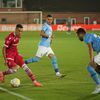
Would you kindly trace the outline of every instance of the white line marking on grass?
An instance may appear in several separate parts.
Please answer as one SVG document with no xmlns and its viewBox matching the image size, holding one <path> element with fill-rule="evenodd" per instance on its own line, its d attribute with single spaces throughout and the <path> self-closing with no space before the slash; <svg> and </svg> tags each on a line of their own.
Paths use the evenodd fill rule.
<svg viewBox="0 0 100 100">
<path fill-rule="evenodd" d="M 8 93 L 15 96 L 20 98 L 24 100 L 34 100 L 30 98 L 29 98 L 18 93 L 13 92 L 5 88 L 1 87 L 0 86 L 0 90 Z"/>
</svg>

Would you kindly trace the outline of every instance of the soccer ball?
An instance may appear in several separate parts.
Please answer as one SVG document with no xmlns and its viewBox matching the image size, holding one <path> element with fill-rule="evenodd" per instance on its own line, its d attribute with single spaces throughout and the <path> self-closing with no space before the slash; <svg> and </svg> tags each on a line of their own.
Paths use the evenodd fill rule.
<svg viewBox="0 0 100 100">
<path fill-rule="evenodd" d="M 17 78 L 15 78 L 11 80 L 10 83 L 12 87 L 19 87 L 20 85 L 20 80 Z"/>
</svg>

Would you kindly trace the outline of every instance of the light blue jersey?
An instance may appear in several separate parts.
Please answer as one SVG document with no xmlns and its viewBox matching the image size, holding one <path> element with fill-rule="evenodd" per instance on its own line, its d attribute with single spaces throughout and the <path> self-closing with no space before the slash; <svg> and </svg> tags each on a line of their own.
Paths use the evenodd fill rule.
<svg viewBox="0 0 100 100">
<path fill-rule="evenodd" d="M 39 46 L 51 47 L 50 46 L 51 40 L 50 38 L 42 37 L 41 38 L 41 42 L 40 40 Z M 52 34 L 52 29 L 51 25 L 50 25 L 47 23 L 45 23 L 42 28 L 42 31 L 44 31 L 46 35 L 47 34 L 49 36 L 53 35 Z"/>
<path fill-rule="evenodd" d="M 94 51 L 96 51 L 98 54 L 100 51 L 100 36 L 98 36 L 95 34 L 87 34 L 89 33 L 85 34 L 84 41 L 86 44 L 91 43 Z"/>
</svg>

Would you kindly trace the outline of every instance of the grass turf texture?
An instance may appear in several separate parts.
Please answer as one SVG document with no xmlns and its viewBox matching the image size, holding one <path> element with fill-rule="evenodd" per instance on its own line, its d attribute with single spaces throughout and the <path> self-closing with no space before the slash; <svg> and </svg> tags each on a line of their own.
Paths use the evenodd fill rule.
<svg viewBox="0 0 100 100">
<path fill-rule="evenodd" d="M 59 67 L 59 68 L 61 72 L 66 74 L 67 75 L 65 78 L 61 79 L 57 79 L 54 72 L 51 64 L 49 59 L 47 57 L 43 57 L 40 62 L 36 63 L 33 63 L 28 65 L 36 75 L 37 79 L 43 84 L 43 87 L 40 88 L 34 87 L 24 71 L 20 68 L 17 73 L 12 75 L 6 76 L 6 80 L 5 83 L 0 85 L 0 86 L 5 88 L 16 93 L 16 92 L 20 94 L 28 97 L 33 99 L 34 100 L 97 100 L 100 98 L 100 94 L 96 95 L 91 95 L 90 93 L 94 90 L 95 86 L 95 85 L 87 72 L 86 67 L 88 63 L 89 59 L 88 54 L 88 50 L 86 45 L 78 40 L 75 34 L 75 32 L 71 32 L 71 35 L 67 35 L 66 32 L 54 32 L 55 36 L 55 38 L 53 42 L 52 47 L 58 59 Z M 23 55 L 24 59 L 27 59 L 33 56 L 35 56 L 35 54 L 37 50 L 37 46 L 40 38 L 38 32 L 24 32 L 18 48 L 19 48 L 19 52 Z M 0 100 L 5 100 L 8 98 L 11 100 L 23 100 L 18 97 L 14 96 L 13 96 L 5 92 L 1 91 L 0 92 Z M 19 78 L 21 81 L 21 87 L 17 88 L 12 88 L 10 85 L 10 80 L 15 77 Z M 7 32 L 0 32 L 0 51 L 1 51 L 4 41 L 5 36 L 9 33 Z M 3 65 L 4 61 L 3 60 L 2 53 L 0 53 L 0 70 L 4 70 L 8 67 L 6 67 Z M 100 33 L 100 31 L 93 31 L 98 34 Z"/>
</svg>

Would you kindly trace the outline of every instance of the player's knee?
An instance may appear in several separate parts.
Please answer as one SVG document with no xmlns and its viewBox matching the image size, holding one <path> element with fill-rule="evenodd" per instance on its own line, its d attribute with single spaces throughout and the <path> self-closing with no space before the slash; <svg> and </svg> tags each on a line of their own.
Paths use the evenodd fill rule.
<svg viewBox="0 0 100 100">
<path fill-rule="evenodd" d="M 27 70 L 28 68 L 29 67 L 25 64 L 23 64 L 22 67 L 24 70 Z"/>
<path fill-rule="evenodd" d="M 12 73 L 16 73 L 17 71 L 17 69 L 11 69 Z"/>
<path fill-rule="evenodd" d="M 18 69 L 13 69 L 13 73 L 14 71 L 16 74 L 17 70 Z"/>
<path fill-rule="evenodd" d="M 49 54 L 48 57 L 52 59 L 55 55 L 53 54 Z"/>
</svg>

